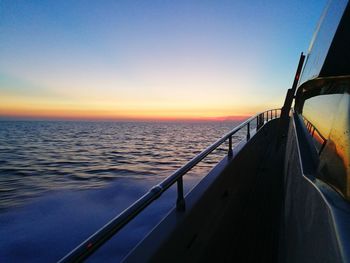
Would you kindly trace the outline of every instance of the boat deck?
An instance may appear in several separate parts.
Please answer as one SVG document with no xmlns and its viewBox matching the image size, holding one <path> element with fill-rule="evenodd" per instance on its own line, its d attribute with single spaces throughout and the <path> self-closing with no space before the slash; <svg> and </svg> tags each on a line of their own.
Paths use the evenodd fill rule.
<svg viewBox="0 0 350 263">
<path fill-rule="evenodd" d="M 274 120 L 266 125 L 243 146 L 234 153 L 232 158 L 226 158 L 214 168 L 211 172 L 186 198 L 187 207 L 185 212 L 172 211 L 155 230 L 126 258 L 126 262 L 134 262 L 141 258 L 146 261 L 159 262 L 165 261 L 170 262 L 216 262 L 219 258 L 221 262 L 278 262 L 279 225 L 283 200 L 283 169 L 285 144 L 277 148 L 277 137 L 278 120 Z M 161 246 L 157 247 L 153 246 L 157 240 Z"/>
<path fill-rule="evenodd" d="M 276 149 L 276 139 L 268 147 L 261 160 L 255 183 L 251 187 L 250 192 L 244 200 L 241 200 L 241 204 L 231 211 L 231 214 L 227 216 L 228 220 L 221 224 L 221 231 L 217 232 L 202 258 L 200 261 L 211 261 L 218 258 L 228 262 L 278 262 L 279 227 L 283 194 L 282 189 L 283 178 L 282 174 L 283 164 L 283 156 L 284 147 Z"/>
</svg>

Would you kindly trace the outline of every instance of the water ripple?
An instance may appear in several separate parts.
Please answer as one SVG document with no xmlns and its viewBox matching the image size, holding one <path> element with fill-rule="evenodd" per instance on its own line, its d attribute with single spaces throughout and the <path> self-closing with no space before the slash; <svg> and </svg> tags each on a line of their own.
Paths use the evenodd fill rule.
<svg viewBox="0 0 350 263">
<path fill-rule="evenodd" d="M 55 122 L 45 121 L 1 121 L 0 126 L 0 209 L 11 207 L 51 190 L 66 189 L 86 189 L 106 186 L 109 181 L 121 178 L 135 178 L 139 179 L 157 176 L 163 177 L 169 175 L 239 123 L 232 122 L 175 123 L 127 122 L 69 122 L 59 121 Z M 228 148 L 222 147 L 209 156 L 197 167 L 190 172 L 188 176 L 202 176 L 226 154 Z M 233 138 L 235 143 L 245 136 L 243 132 Z"/>
</svg>

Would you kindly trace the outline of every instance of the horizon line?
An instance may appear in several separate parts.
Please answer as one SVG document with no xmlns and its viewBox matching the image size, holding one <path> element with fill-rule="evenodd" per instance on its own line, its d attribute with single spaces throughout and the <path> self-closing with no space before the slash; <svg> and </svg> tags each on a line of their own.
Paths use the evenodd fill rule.
<svg viewBox="0 0 350 263">
<path fill-rule="evenodd" d="M 155 122 L 190 122 L 213 121 L 242 121 L 252 116 L 250 115 L 232 115 L 228 116 L 208 117 L 147 117 L 98 117 L 78 116 L 80 117 L 74 116 L 32 116 L 18 115 L 14 116 L 8 115 L 0 115 L 0 121 L 99 121 L 104 122 L 102 121 L 111 122 L 115 121 L 126 122 L 148 122 L 146 121 Z"/>
</svg>

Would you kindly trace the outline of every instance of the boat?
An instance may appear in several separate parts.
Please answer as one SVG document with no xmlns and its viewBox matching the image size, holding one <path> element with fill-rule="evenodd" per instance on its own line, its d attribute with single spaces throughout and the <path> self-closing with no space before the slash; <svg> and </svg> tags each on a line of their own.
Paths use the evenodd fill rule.
<svg viewBox="0 0 350 263">
<path fill-rule="evenodd" d="M 152 188 L 138 200 L 64 257 L 60 262 L 81 262 L 87 258 L 173 185 L 177 184 L 177 199 L 173 208 L 149 234 L 124 258 L 124 262 L 300 262 L 350 262 L 350 4 L 344 0 L 332 0 L 328 4 L 319 24 L 307 55 L 301 54 L 292 87 L 288 91 L 282 108 L 269 110 L 258 114 L 245 121 L 211 145 L 174 173 Z M 217 148 L 227 142 L 227 155 L 184 197 L 183 176 Z M 233 148 L 232 138 L 236 132 L 246 130 L 246 138 Z"/>
</svg>

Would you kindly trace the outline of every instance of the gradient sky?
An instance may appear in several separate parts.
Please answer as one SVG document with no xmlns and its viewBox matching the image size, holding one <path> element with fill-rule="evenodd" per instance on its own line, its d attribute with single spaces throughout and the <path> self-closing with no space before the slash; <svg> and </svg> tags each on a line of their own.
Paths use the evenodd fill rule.
<svg viewBox="0 0 350 263">
<path fill-rule="evenodd" d="M 23 117 L 56 118 L 60 117 L 71 118 L 138 119 L 149 118 L 201 118 L 243 115 L 251 115 L 258 111 L 281 106 L 286 92 L 292 83 L 300 53 L 306 51 L 327 0 L 267 1 L 166 1 L 87 1 L 0 0 L 0 117 L 18 116 Z"/>
</svg>

